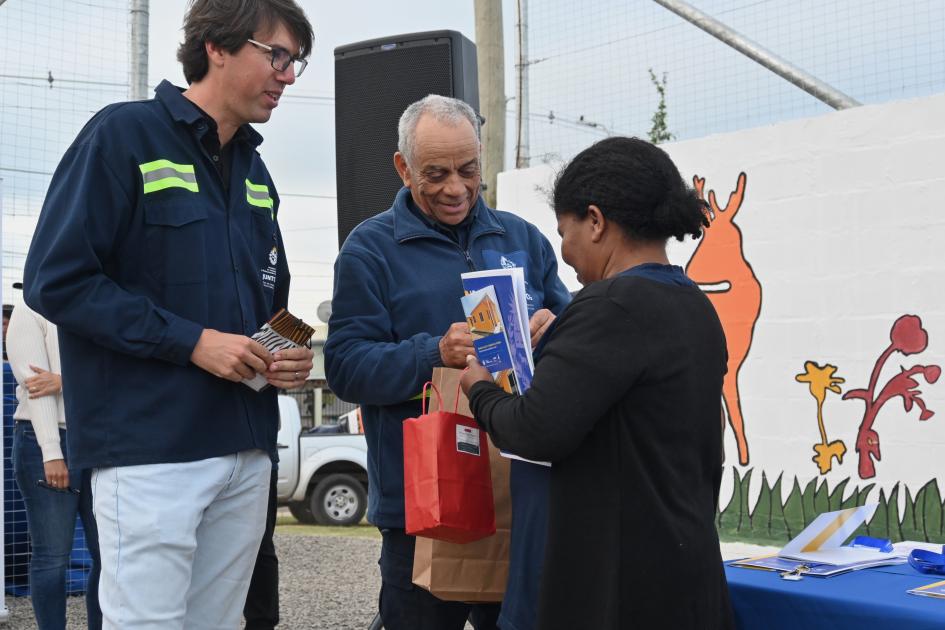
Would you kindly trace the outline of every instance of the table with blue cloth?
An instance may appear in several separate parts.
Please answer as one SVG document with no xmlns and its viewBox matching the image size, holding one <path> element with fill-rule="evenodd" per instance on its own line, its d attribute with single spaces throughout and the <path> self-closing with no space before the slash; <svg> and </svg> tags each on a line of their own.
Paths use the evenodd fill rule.
<svg viewBox="0 0 945 630">
<path fill-rule="evenodd" d="M 725 567 L 737 627 L 742 630 L 816 629 L 897 630 L 945 630 L 945 600 L 908 594 L 907 590 L 944 580 L 945 576 L 920 573 L 907 564 L 864 569 L 827 578 L 808 576 L 796 581 L 784 580 L 777 572 L 729 566 Z"/>
</svg>

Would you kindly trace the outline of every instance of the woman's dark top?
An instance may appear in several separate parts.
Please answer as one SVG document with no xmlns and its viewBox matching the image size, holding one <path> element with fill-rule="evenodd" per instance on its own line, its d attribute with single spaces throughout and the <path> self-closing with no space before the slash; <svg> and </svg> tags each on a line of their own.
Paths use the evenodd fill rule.
<svg viewBox="0 0 945 630">
<path fill-rule="evenodd" d="M 634 275 L 622 275 L 587 286 L 561 315 L 542 352 L 531 388 L 521 397 L 511 396 L 489 383 L 477 383 L 469 393 L 473 413 L 499 446 L 527 458 L 552 461 L 548 530 L 537 626 L 543 630 L 583 628 L 731 628 L 732 619 L 714 519 L 721 476 L 721 387 L 726 364 L 724 332 L 712 306 L 696 286 L 663 283 Z"/>
</svg>

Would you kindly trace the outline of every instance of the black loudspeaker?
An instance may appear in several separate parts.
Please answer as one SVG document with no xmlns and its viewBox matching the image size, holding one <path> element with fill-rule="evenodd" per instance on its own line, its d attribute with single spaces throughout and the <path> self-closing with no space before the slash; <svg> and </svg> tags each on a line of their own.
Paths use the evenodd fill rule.
<svg viewBox="0 0 945 630">
<path fill-rule="evenodd" d="M 397 149 L 399 117 L 410 104 L 430 94 L 436 94 L 460 99 L 479 111 L 477 59 L 475 44 L 456 31 L 443 30 L 394 36 L 346 45 L 335 49 L 335 114 L 337 202 L 339 246 L 360 222 L 389 208 L 402 183 L 394 168 L 393 156 Z"/>
</svg>

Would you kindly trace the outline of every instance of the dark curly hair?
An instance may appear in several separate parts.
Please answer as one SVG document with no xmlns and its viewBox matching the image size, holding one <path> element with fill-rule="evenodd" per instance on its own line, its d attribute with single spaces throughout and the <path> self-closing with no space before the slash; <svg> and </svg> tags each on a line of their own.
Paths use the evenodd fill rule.
<svg viewBox="0 0 945 630">
<path fill-rule="evenodd" d="M 596 205 L 608 220 L 618 224 L 629 237 L 647 241 L 666 241 L 670 236 L 682 241 L 687 234 L 699 239 L 709 222 L 706 205 L 682 179 L 678 170 L 666 152 L 652 144 L 637 138 L 613 137 L 598 142 L 577 155 L 557 176 L 552 197 L 553 207 L 557 215 L 570 214 L 583 220 L 590 205 Z"/>
<path fill-rule="evenodd" d="M 212 42 L 232 54 L 241 48 L 261 29 L 273 28 L 280 23 L 284 25 L 301 47 L 300 57 L 308 58 L 313 46 L 313 29 L 303 10 L 292 0 L 192 0 L 184 20 L 184 40 L 178 49 L 177 56 L 182 65 L 185 78 L 188 84 L 202 80 L 210 69 L 205 47 L 206 42 Z"/>
</svg>

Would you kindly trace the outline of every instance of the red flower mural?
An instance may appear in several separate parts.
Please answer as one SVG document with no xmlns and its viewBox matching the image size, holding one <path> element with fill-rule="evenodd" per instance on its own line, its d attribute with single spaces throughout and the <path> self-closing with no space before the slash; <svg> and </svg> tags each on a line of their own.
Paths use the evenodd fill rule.
<svg viewBox="0 0 945 630">
<path fill-rule="evenodd" d="M 863 419 L 859 427 L 856 443 L 856 450 L 859 455 L 858 471 L 861 478 L 866 479 L 876 476 L 874 460 L 881 461 L 879 435 L 873 428 L 877 415 L 884 404 L 897 396 L 902 398 L 905 411 L 910 412 L 914 405 L 920 409 L 919 421 L 925 421 L 934 416 L 934 411 L 930 410 L 920 396 L 919 383 L 914 377 L 920 375 L 930 384 L 934 384 L 941 375 L 941 367 L 937 365 L 916 365 L 908 369 L 901 367 L 899 372 L 886 383 L 877 396 L 876 391 L 880 374 L 887 360 L 897 351 L 905 356 L 919 353 L 925 350 L 928 344 L 928 334 L 922 327 L 921 319 L 914 315 L 903 315 L 894 323 L 890 333 L 890 344 L 875 363 L 867 389 L 855 389 L 847 391 L 843 396 L 844 400 L 852 398 L 863 400 L 866 406 Z"/>
</svg>

